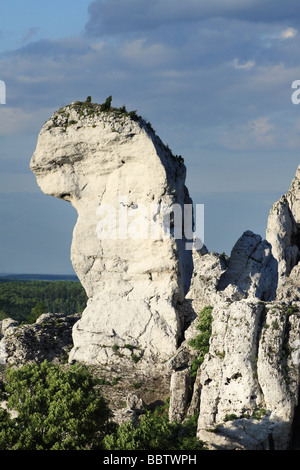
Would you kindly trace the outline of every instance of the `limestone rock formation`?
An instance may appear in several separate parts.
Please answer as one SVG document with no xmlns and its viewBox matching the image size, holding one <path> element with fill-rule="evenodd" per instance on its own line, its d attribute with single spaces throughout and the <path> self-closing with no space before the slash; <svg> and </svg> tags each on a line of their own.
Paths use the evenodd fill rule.
<svg viewBox="0 0 300 470">
<path fill-rule="evenodd" d="M 71 258 L 75 270 L 89 298 L 85 311 L 73 330 L 74 347 L 70 355 L 70 361 L 80 361 L 92 364 L 102 364 L 119 362 L 128 350 L 124 347 L 129 344 L 137 359 L 165 361 L 175 352 L 182 332 L 182 324 L 176 306 L 182 302 L 189 288 L 193 267 L 191 251 L 185 249 L 185 234 L 182 229 L 182 238 L 174 236 L 167 237 L 160 229 L 163 224 L 172 231 L 176 231 L 174 207 L 179 208 L 192 203 L 185 185 L 186 170 L 181 157 L 174 156 L 169 148 L 165 146 L 149 125 L 134 113 L 127 113 L 125 108 L 116 109 L 87 102 L 75 102 L 54 113 L 42 128 L 38 138 L 37 146 L 30 165 L 43 192 L 70 202 L 78 211 L 78 218 L 73 234 Z"/>
<path fill-rule="evenodd" d="M 206 357 L 201 370 L 200 380 L 201 386 L 200 413 L 198 424 L 198 438 L 209 442 L 210 448 L 245 449 L 287 449 L 290 442 L 294 412 L 298 401 L 300 337 L 300 304 L 295 304 L 292 309 L 282 304 L 270 303 L 265 304 L 259 301 L 242 300 L 228 305 L 220 305 L 214 308 L 213 315 L 214 319 L 209 353 Z"/>
<path fill-rule="evenodd" d="M 40 316 L 34 324 L 29 324 L 21 325 L 16 321 L 10 318 L 6 318 L 0 322 L 0 364 L 4 364 L 8 366 L 21 366 L 27 363 L 39 363 L 45 360 L 58 363 L 67 361 L 70 350 L 73 344 L 72 337 L 72 328 L 76 322 L 80 319 L 81 314 L 77 314 L 69 315 L 57 313 L 45 313 Z"/>
<path fill-rule="evenodd" d="M 264 300 L 270 300 L 274 299 L 276 293 L 278 277 L 277 262 L 272 253 L 272 249 L 271 244 L 261 238 L 261 236 L 247 230 L 239 239 L 233 247 L 227 269 L 220 279 L 218 286 L 218 290 L 225 290 L 227 286 L 232 285 L 237 286 L 239 291 L 243 297 L 255 297 Z"/>
<path fill-rule="evenodd" d="M 123 424 L 129 422 L 137 423 L 139 416 L 145 412 L 146 406 L 142 398 L 135 393 L 130 391 L 126 398 L 126 408 L 119 409 L 115 412 L 114 417 L 114 422 L 119 424 Z"/>
<path fill-rule="evenodd" d="M 269 215 L 265 239 L 248 230 L 238 239 L 229 257 L 208 251 L 206 247 L 191 251 L 186 248 L 186 236 L 176 237 L 175 232 L 184 225 L 176 210 L 191 202 L 185 184 L 185 168 L 180 157 L 175 157 L 143 120 L 125 110 L 75 102 L 53 114 L 41 130 L 31 166 L 40 187 L 47 194 L 69 201 L 77 209 L 78 217 L 73 236 L 71 257 L 75 270 L 89 297 L 87 308 L 73 329 L 73 347 L 69 359 L 98 365 L 109 364 L 129 375 L 129 370 L 151 376 L 149 365 L 155 363 L 157 380 L 170 380 L 170 419 L 182 421 L 187 416 L 199 414 L 197 435 L 211 449 L 288 449 L 293 437 L 293 423 L 299 413 L 300 361 L 300 166 L 288 191 L 272 208 Z M 119 421 L 138 416 L 144 406 L 137 396 L 131 398 Z M 210 305 L 211 317 L 195 349 L 201 310 Z M 157 236 L 157 230 L 167 219 L 172 237 Z M 16 327 L 7 321 L 5 337 Z"/>
<path fill-rule="evenodd" d="M 213 318 L 209 342 L 209 350 L 197 372 L 196 378 L 191 381 L 191 365 L 200 353 L 193 349 L 189 340 L 196 337 L 198 317 L 194 319 L 185 333 L 185 338 L 170 364 L 173 370 L 171 382 L 170 419 L 182 419 L 186 415 L 199 413 L 198 426 L 198 437 L 207 443 L 209 449 L 240 449 L 244 450 L 265 449 L 289 449 L 293 438 L 293 424 L 298 414 L 300 375 L 300 321 L 299 206 L 300 193 L 299 176 L 299 167 L 288 193 L 273 205 L 269 215 L 266 241 L 249 231 L 243 234 L 233 248 L 230 258 L 214 253 L 193 253 L 195 270 L 190 290 L 186 297 L 189 307 L 198 313 L 206 305 L 211 305 Z"/>
<path fill-rule="evenodd" d="M 272 251 L 274 256 L 278 262 L 279 284 L 281 284 L 290 273 L 293 268 L 298 262 L 300 258 L 300 165 L 296 174 L 286 195 L 284 195 L 276 202 L 273 205 L 269 215 L 266 233 L 266 237 L 272 246 Z"/>
<path fill-rule="evenodd" d="M 271 245 L 259 235 L 247 230 L 235 244 L 229 258 L 224 254 L 220 254 L 206 250 L 193 250 L 193 257 L 194 270 L 190 288 L 181 307 L 186 319 L 194 320 L 197 312 L 207 305 L 213 305 L 223 302 L 230 302 L 248 298 L 264 300 L 271 300 L 275 299 L 278 279 L 277 260 L 273 257 Z"/>
</svg>

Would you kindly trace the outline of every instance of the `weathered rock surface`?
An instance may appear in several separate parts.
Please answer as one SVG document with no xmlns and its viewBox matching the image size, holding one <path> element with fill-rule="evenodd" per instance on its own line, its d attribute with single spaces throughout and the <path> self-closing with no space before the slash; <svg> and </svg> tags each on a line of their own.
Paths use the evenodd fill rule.
<svg viewBox="0 0 300 470">
<path fill-rule="evenodd" d="M 194 270 L 190 289 L 186 297 L 186 303 L 190 304 L 194 312 L 198 313 L 204 307 L 219 301 L 220 297 L 218 286 L 222 277 L 226 272 L 228 265 L 228 259 L 223 255 L 213 252 L 209 252 L 201 254 L 199 251 L 193 250 Z"/>
<path fill-rule="evenodd" d="M 269 215 L 266 233 L 266 238 L 272 246 L 272 251 L 274 256 L 278 262 L 278 266 L 279 284 L 285 281 L 286 276 L 288 276 L 293 268 L 298 262 L 300 258 L 300 170 L 300 165 L 287 193 L 288 194 L 282 196 L 279 200 L 273 204 Z"/>
<path fill-rule="evenodd" d="M 68 315 L 57 313 L 45 313 L 40 316 L 34 324 L 21 325 L 16 321 L 8 317 L 2 321 L 0 327 L 0 364 L 21 366 L 27 363 L 39 363 L 45 360 L 59 363 L 67 360 L 70 349 L 73 345 L 72 334 L 72 328 L 76 322 L 80 319 L 81 314 Z"/>
<path fill-rule="evenodd" d="M 277 262 L 272 253 L 272 249 L 271 244 L 261 238 L 261 236 L 247 230 L 239 239 L 233 247 L 227 269 L 220 279 L 217 289 L 224 290 L 230 285 L 236 286 L 242 297 L 255 297 L 264 300 L 271 300 L 275 298 L 277 288 L 278 276 Z"/>
<path fill-rule="evenodd" d="M 114 421 L 119 424 L 123 424 L 127 422 L 136 423 L 140 415 L 144 413 L 146 409 L 146 406 L 142 398 L 134 392 L 130 392 L 126 398 L 126 408 L 118 409 L 114 414 Z"/>
<path fill-rule="evenodd" d="M 72 239 L 71 258 L 75 270 L 89 298 L 85 311 L 73 330 L 74 347 L 70 355 L 70 361 L 80 361 L 92 364 L 113 363 L 115 359 L 120 360 L 112 349 L 130 344 L 138 357 L 144 360 L 163 361 L 169 358 L 176 350 L 182 331 L 182 324 L 175 306 L 183 300 L 189 286 L 193 268 L 191 251 L 185 249 L 185 237 L 176 240 L 172 237 L 154 236 L 149 227 L 155 231 L 163 208 L 169 208 L 176 204 L 180 207 L 191 202 L 185 184 L 186 169 L 180 157 L 175 157 L 142 119 L 134 119 L 121 111 L 103 112 L 98 105 L 75 102 L 55 113 L 44 125 L 39 135 L 36 149 L 31 161 L 31 167 L 43 192 L 68 201 L 77 209 L 78 217 Z"/>
<path fill-rule="evenodd" d="M 281 283 L 278 288 L 276 294 L 276 299 L 284 302 L 285 301 L 291 303 L 295 302 L 300 300 L 300 264 L 298 263 L 291 271 L 288 277 L 284 277 L 281 279 Z"/>
<path fill-rule="evenodd" d="M 300 310 L 299 217 L 300 184 L 299 186 L 299 168 L 288 193 L 272 206 L 268 220 L 267 241 L 249 231 L 245 232 L 235 245 L 229 258 L 213 253 L 193 252 L 195 269 L 190 290 L 185 301 L 198 313 L 205 305 L 211 305 L 213 318 L 209 349 L 193 383 L 193 392 L 188 397 L 186 387 L 191 388 L 191 365 L 198 353 L 189 344 L 189 340 L 196 337 L 198 318 L 194 319 L 185 333 L 185 339 L 170 364 L 173 370 L 171 383 L 170 420 L 199 412 L 198 437 L 207 443 L 210 449 L 290 449 L 293 436 L 294 421 L 298 415 L 300 371 Z"/>
<path fill-rule="evenodd" d="M 200 376 L 201 390 L 200 414 L 198 424 L 198 435 L 200 439 L 209 441 L 210 448 L 247 449 L 286 449 L 290 442 L 294 412 L 298 401 L 300 337 L 300 303 L 296 304 L 293 309 L 275 303 L 265 304 L 258 301 L 243 300 L 230 304 L 216 307 L 213 312 L 214 320 L 209 353 L 206 357 L 202 367 Z"/>
</svg>

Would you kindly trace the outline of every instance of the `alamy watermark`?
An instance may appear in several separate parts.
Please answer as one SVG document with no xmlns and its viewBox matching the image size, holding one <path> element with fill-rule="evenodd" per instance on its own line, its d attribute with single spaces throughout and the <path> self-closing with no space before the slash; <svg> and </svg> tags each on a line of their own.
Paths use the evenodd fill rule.
<svg viewBox="0 0 300 470">
<path fill-rule="evenodd" d="M 4 81 L 0 80 L 0 104 L 6 104 L 6 86 Z"/>
<path fill-rule="evenodd" d="M 292 83 L 291 88 L 296 89 L 292 94 L 291 99 L 293 104 L 297 104 L 296 105 L 300 103 L 300 80 L 294 80 Z"/>
<path fill-rule="evenodd" d="M 122 240 L 129 239 L 136 240 L 149 239 L 156 240 L 167 239 L 184 240 L 186 250 L 201 249 L 204 243 L 204 204 L 185 204 L 181 205 L 176 203 L 171 205 L 165 204 L 152 204 L 148 205 L 133 203 L 128 204 L 127 196 L 120 196 L 117 205 L 104 203 L 99 205 L 96 211 L 96 215 L 100 218 L 96 227 L 96 234 L 99 239 Z"/>
</svg>

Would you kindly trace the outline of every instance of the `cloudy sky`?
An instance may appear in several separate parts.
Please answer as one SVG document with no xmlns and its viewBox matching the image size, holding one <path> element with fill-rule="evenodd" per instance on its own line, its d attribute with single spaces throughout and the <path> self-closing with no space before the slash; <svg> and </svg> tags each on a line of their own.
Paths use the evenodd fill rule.
<svg viewBox="0 0 300 470">
<path fill-rule="evenodd" d="M 300 2 L 296 0 L 162 0 L 54 0 L 50 2 L 34 0 L 11 0 L 1 4 L 0 35 L 0 79 L 6 83 L 6 104 L 0 104 L 0 273 L 73 273 L 70 257 L 70 247 L 76 212 L 68 203 L 43 195 L 28 167 L 40 128 L 56 109 L 75 100 L 83 100 L 90 94 L 95 102 L 102 102 L 111 94 L 114 106 L 123 106 L 135 110 L 151 123 L 159 136 L 175 153 L 183 155 L 187 168 L 187 184 L 194 202 L 205 205 L 205 243 L 209 250 L 229 254 L 236 240 L 248 229 L 265 237 L 266 222 L 271 205 L 287 190 L 299 164 L 300 140 L 300 107 L 292 102 L 292 82 L 300 79 Z"/>
</svg>

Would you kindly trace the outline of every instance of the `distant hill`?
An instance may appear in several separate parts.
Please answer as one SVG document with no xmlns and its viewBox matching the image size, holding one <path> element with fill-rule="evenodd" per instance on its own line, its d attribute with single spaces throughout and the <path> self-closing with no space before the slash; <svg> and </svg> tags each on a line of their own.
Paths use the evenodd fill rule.
<svg viewBox="0 0 300 470">
<path fill-rule="evenodd" d="M 39 281 L 43 280 L 48 281 L 72 281 L 79 282 L 78 276 L 74 275 L 61 275 L 39 274 L 0 274 L 0 282 L 13 281 L 39 280 Z"/>
</svg>

